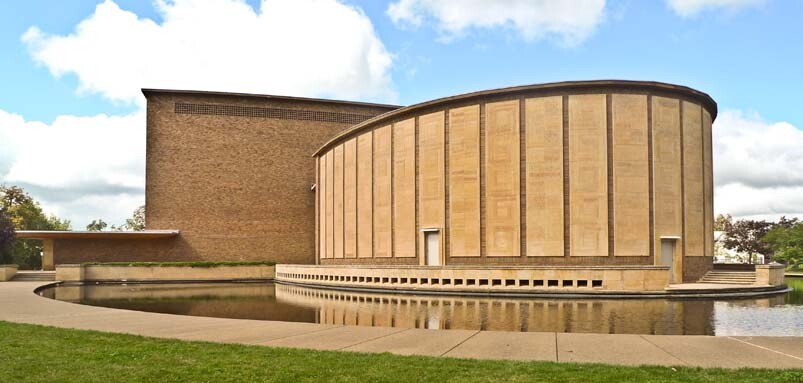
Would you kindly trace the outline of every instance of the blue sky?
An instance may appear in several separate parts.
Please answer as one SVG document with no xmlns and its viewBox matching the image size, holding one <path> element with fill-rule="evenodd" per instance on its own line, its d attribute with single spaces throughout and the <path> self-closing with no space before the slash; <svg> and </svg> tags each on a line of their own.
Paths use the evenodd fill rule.
<svg viewBox="0 0 803 383">
<path fill-rule="evenodd" d="M 445 0 L 434 6 L 430 0 L 363 1 L 303 3 L 322 14 L 295 12 L 281 0 L 247 1 L 254 14 L 282 12 L 282 28 L 257 27 L 271 20 L 253 21 L 254 28 L 266 34 L 238 32 L 240 18 L 252 20 L 225 4 L 237 0 L 148 2 L 139 0 L 115 0 L 105 8 L 118 16 L 131 12 L 138 17 L 130 29 L 115 28 L 115 22 L 99 23 L 94 36 L 79 34 L 76 27 L 97 13 L 104 1 L 0 0 L 0 113 L 0 139 L 39 129 L 31 138 L 54 139 L 47 129 L 74 130 L 77 137 L 95 129 L 108 134 L 88 143 L 70 143 L 71 150 L 53 149 L 73 166 L 105 159 L 75 154 L 86 151 L 131 156 L 106 165 L 93 164 L 87 171 L 53 183 L 43 164 L 31 164 L 35 142 L 0 142 L 0 179 L 0 183 L 26 185 L 50 211 L 70 217 L 79 228 L 95 215 L 118 223 L 144 199 L 144 128 L 141 117 L 142 103 L 134 91 L 137 87 L 156 86 L 347 98 L 407 105 L 453 94 L 512 85 L 571 80 L 612 78 L 662 81 L 686 85 L 711 94 L 723 112 L 717 126 L 720 132 L 717 205 L 739 216 L 803 215 L 803 167 L 801 90 L 803 86 L 803 1 L 746 0 L 582 1 L 560 9 L 514 0 L 489 10 L 459 1 Z M 193 48 L 171 59 L 169 49 L 152 51 L 146 40 L 138 50 L 138 30 L 149 31 L 183 15 L 191 15 L 182 28 L 220 29 L 234 43 L 225 60 L 203 54 L 221 45 L 207 46 L 200 39 Z M 292 50 L 304 64 L 281 66 L 272 53 L 277 41 L 299 39 L 299 45 L 326 38 L 335 31 L 343 31 L 348 41 L 331 42 L 336 58 Z M 198 66 L 182 64 L 194 77 L 174 81 L 159 72 L 159 61 L 179 62 L 199 51 Z M 241 68 L 241 63 L 263 60 L 267 70 L 272 66 L 309 71 L 271 79 L 255 65 Z M 307 18 L 319 20 L 303 29 L 309 36 L 282 35 L 282 29 L 307 22 Z M 751 145 L 762 136 L 777 139 L 763 148 Z M 56 122 L 59 116 L 81 116 L 87 120 Z M 169 40 L 168 28 L 164 28 L 151 38 Z M 238 72 L 264 81 L 255 83 L 237 77 Z M 760 202 L 740 202 L 746 195 L 759 196 Z M 214 3 L 220 6 L 205 13 L 198 9 Z M 57 41 L 72 36 L 76 47 Z M 308 80 L 308 73 L 321 71 L 321 78 Z M 139 60 L 139 64 L 126 72 L 126 63 Z M 130 146 L 118 137 L 136 137 Z M 184 73 L 175 68 L 164 68 L 165 73 Z M 328 62 L 340 63 L 331 74 Z"/>
</svg>

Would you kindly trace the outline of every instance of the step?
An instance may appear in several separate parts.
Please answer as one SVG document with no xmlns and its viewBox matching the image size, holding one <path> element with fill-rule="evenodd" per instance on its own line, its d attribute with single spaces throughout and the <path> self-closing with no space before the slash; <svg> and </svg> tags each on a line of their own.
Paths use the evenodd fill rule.
<svg viewBox="0 0 803 383">
<path fill-rule="evenodd" d="M 703 277 L 699 279 L 699 283 L 721 284 L 742 285 L 751 285 L 755 284 L 756 278 L 756 273 L 753 271 L 721 271 L 713 270 L 706 273 Z"/>
<path fill-rule="evenodd" d="M 55 271 L 18 271 L 11 281 L 55 281 Z"/>
</svg>

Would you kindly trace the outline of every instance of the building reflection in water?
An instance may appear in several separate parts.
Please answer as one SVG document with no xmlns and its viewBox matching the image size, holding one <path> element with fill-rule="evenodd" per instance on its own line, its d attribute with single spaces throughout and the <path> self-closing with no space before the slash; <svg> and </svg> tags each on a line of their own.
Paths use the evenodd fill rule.
<svg viewBox="0 0 803 383">
<path fill-rule="evenodd" d="M 803 302 L 790 302 L 790 294 L 767 298 L 721 301 L 707 300 L 629 299 L 529 299 L 388 294 L 340 291 L 264 283 L 152 284 L 61 286 L 40 292 L 43 296 L 64 301 L 115 308 L 184 315 L 347 325 L 396 327 L 405 328 L 601 333 L 723 335 L 803 335 Z"/>
<path fill-rule="evenodd" d="M 317 289 L 287 285 L 276 285 L 276 300 L 282 303 L 316 309 L 319 323 L 339 325 L 378 326 L 435 329 L 468 329 L 510 331 L 525 331 L 605 333 L 668 334 L 686 334 L 713 335 L 712 321 L 713 301 L 676 301 L 659 299 L 619 300 L 512 299 L 476 297 L 401 295 L 376 294 Z"/>
</svg>

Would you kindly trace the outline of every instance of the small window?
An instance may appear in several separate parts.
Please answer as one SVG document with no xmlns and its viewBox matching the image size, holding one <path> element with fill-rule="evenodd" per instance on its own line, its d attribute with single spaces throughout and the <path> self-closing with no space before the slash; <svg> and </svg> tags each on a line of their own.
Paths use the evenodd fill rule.
<svg viewBox="0 0 803 383">
<path fill-rule="evenodd" d="M 559 283 L 559 281 L 557 280 L 548 280 L 548 287 L 558 287 Z"/>
<path fill-rule="evenodd" d="M 602 288 L 603 286 L 602 280 L 592 280 L 592 287 L 595 288 Z"/>
</svg>

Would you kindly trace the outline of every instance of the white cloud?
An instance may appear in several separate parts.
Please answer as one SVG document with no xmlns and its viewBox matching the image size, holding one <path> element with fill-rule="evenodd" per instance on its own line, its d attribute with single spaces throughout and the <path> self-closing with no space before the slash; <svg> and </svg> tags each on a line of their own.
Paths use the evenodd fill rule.
<svg viewBox="0 0 803 383">
<path fill-rule="evenodd" d="M 60 116 L 51 124 L 25 120 L 22 116 L 0 110 L 0 140 L 3 144 L 3 150 L 0 156 L 0 184 L 22 186 L 41 202 L 46 212 L 72 220 L 76 229 L 80 229 L 92 219 L 101 217 L 109 223 L 122 223 L 136 207 L 144 203 L 145 168 L 145 115 L 143 111 L 126 116 L 111 116 L 101 115 L 90 117 Z"/>
<path fill-rule="evenodd" d="M 334 0 L 263 0 L 258 11 L 241 0 L 156 0 L 154 4 L 161 17 L 159 22 L 143 18 L 122 9 L 111 0 L 105 0 L 68 35 L 52 35 L 32 26 L 22 37 L 34 60 L 48 68 L 54 76 L 76 75 L 80 92 L 95 93 L 115 102 L 138 105 L 140 111 L 127 116 L 59 117 L 51 124 L 25 120 L 22 116 L 0 110 L 0 183 L 22 186 L 41 202 L 46 211 L 72 220 L 74 228 L 81 229 L 92 219 L 101 217 L 108 222 L 119 224 L 144 202 L 145 152 L 145 116 L 140 88 L 173 88 L 390 101 L 394 99 L 390 75 L 393 58 L 378 37 L 369 18 L 359 9 Z"/>
<path fill-rule="evenodd" d="M 767 123 L 757 113 L 745 113 L 738 111 L 725 111 L 720 113 L 713 126 L 713 142 L 715 189 L 715 212 L 720 213 L 729 213 L 735 216 L 765 219 L 776 219 L 782 215 L 803 217 L 803 131 L 786 122 Z"/>
<path fill-rule="evenodd" d="M 509 28 L 518 32 L 524 39 L 529 41 L 547 38 L 554 38 L 567 45 L 575 45 L 586 39 L 594 30 L 604 17 L 605 0 L 546 1 L 518 0 L 400 0 L 389 5 L 387 13 L 396 25 L 418 27 L 429 19 L 434 19 L 442 40 L 447 42 L 464 34 L 471 29 Z"/>
<path fill-rule="evenodd" d="M 680 16 L 685 17 L 692 17 L 704 11 L 709 10 L 719 9 L 733 12 L 741 9 L 762 4 L 765 0 L 667 0 L 669 7 Z"/>
<path fill-rule="evenodd" d="M 55 77 L 73 73 L 79 79 L 80 91 L 98 93 L 113 101 L 143 104 L 140 87 L 213 90 L 338 98 L 392 100 L 390 72 L 392 57 L 378 37 L 369 18 L 360 10 L 333 0 L 263 0 L 258 11 L 241 0 L 158 0 L 154 3 L 163 20 L 161 24 L 121 9 L 111 0 L 107 0 L 97 6 L 93 14 L 79 23 L 70 35 L 50 35 L 33 26 L 21 37 L 36 61 L 45 65 Z"/>
</svg>

